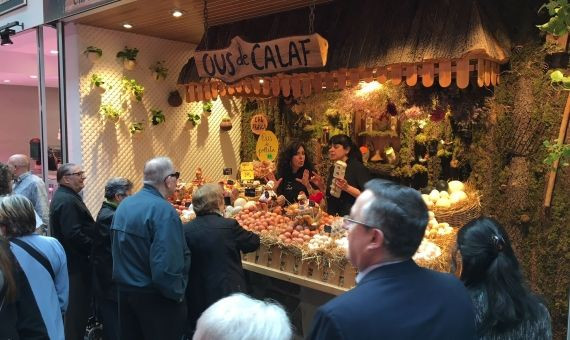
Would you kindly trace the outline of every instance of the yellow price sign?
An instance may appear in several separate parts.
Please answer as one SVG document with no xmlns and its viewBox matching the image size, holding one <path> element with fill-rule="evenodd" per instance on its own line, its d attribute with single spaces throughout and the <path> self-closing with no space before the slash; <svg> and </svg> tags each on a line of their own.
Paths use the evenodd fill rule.
<svg viewBox="0 0 570 340">
<path fill-rule="evenodd" d="M 264 161 L 273 161 L 277 158 L 278 152 L 278 142 L 277 138 L 273 132 L 267 130 L 262 132 L 259 136 L 256 146 L 256 154 L 259 160 Z"/>
<path fill-rule="evenodd" d="M 240 168 L 240 178 L 243 180 L 253 180 L 254 178 L 254 171 L 253 162 L 242 162 Z"/>
</svg>

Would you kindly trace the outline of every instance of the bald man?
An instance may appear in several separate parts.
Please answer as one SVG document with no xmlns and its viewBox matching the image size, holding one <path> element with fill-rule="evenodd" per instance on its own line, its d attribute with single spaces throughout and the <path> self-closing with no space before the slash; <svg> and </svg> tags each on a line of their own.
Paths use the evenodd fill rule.
<svg viewBox="0 0 570 340">
<path fill-rule="evenodd" d="M 14 180 L 13 189 L 13 194 L 20 194 L 28 198 L 33 203 L 36 213 L 41 217 L 43 224 L 47 226 L 49 221 L 49 208 L 46 188 L 45 184 L 41 178 L 31 173 L 30 168 L 30 160 L 28 156 L 21 154 L 14 154 L 8 160 L 8 165 L 13 175 Z"/>
</svg>

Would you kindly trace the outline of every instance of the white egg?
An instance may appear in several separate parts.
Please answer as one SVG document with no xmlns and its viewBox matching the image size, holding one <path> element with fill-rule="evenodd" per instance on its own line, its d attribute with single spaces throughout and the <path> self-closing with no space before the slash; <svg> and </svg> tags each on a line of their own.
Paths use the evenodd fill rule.
<svg viewBox="0 0 570 340">
<path fill-rule="evenodd" d="M 429 195 L 430 199 L 434 202 L 438 201 L 440 196 L 438 190 L 435 189 L 431 191 Z"/>
<path fill-rule="evenodd" d="M 465 192 L 463 191 L 455 191 L 457 192 L 453 192 L 450 196 L 450 200 L 452 201 L 459 202 L 468 198 Z"/>
<path fill-rule="evenodd" d="M 449 208 L 451 205 L 451 203 L 449 199 L 447 198 L 440 198 L 436 203 L 436 207 L 443 208 Z"/>
<path fill-rule="evenodd" d="M 449 198 L 449 193 L 446 191 L 440 191 L 439 196 L 440 194 L 440 198 Z"/>
<path fill-rule="evenodd" d="M 239 197 L 241 198 L 237 198 L 234 202 L 234 207 L 243 207 L 247 202 L 247 200 L 243 198 Z"/>
<path fill-rule="evenodd" d="M 448 189 L 450 193 L 453 193 L 459 191 L 464 191 L 464 185 L 461 181 L 453 180 L 455 181 L 450 181 L 448 184 Z"/>
</svg>

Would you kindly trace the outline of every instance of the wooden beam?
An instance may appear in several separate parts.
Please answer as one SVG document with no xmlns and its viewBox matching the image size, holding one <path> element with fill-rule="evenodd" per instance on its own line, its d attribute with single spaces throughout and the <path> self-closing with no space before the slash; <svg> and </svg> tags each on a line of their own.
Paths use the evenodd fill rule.
<svg viewBox="0 0 570 340">
<path fill-rule="evenodd" d="M 551 205 L 554 188 L 556 180 L 557 172 L 559 164 L 559 160 L 556 160 L 552 166 L 549 176 L 547 187 L 545 195 L 544 206 L 545 209 L 548 209 Z M 563 144 L 565 139 L 569 121 L 570 117 L 570 94 L 569 92 L 567 99 L 560 128 L 557 143 L 559 145 Z"/>
</svg>

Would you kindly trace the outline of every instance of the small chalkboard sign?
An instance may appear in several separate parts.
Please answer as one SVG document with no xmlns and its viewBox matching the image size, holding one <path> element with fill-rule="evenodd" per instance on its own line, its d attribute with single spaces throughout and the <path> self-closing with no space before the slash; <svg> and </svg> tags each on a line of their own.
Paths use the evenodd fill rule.
<svg viewBox="0 0 570 340">
<path fill-rule="evenodd" d="M 329 233 L 333 232 L 332 231 L 332 226 L 328 225 L 325 225 L 324 228 L 324 232 Z"/>
<path fill-rule="evenodd" d="M 254 197 L 256 196 L 255 189 L 256 188 L 246 188 L 245 191 L 245 196 L 248 197 Z"/>
<path fill-rule="evenodd" d="M 231 167 L 229 168 L 224 168 L 223 171 L 223 175 L 232 175 L 232 169 Z"/>
</svg>

